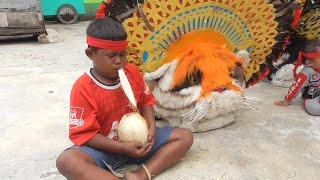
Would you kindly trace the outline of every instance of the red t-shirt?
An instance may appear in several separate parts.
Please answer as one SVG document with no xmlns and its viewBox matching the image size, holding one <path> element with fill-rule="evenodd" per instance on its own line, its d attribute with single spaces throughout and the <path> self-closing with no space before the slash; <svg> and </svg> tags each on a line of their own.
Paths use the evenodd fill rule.
<svg viewBox="0 0 320 180">
<path fill-rule="evenodd" d="M 124 114 L 132 111 L 131 105 L 122 88 L 121 87 L 121 83 L 111 86 L 104 85 L 94 78 L 89 70 L 77 80 L 73 86 L 71 93 L 70 104 L 69 139 L 76 145 L 80 146 L 86 143 L 98 133 L 113 139 L 117 140 L 116 129 L 119 122 Z M 138 68 L 132 64 L 127 64 L 124 69 L 129 81 L 135 96 L 139 110 L 141 110 L 144 105 L 155 105 L 156 101 L 153 95 L 149 90 Z"/>
</svg>

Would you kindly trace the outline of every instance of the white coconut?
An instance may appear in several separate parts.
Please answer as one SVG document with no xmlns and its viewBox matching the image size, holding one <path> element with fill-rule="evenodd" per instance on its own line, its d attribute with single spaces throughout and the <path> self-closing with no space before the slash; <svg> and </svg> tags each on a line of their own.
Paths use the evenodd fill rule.
<svg viewBox="0 0 320 180">
<path fill-rule="evenodd" d="M 148 126 L 146 121 L 140 114 L 136 112 L 132 112 L 132 113 L 125 114 L 120 121 L 119 125 L 118 126 L 118 136 L 120 141 L 125 142 L 139 142 L 145 145 L 147 143 L 148 133 Z"/>
</svg>

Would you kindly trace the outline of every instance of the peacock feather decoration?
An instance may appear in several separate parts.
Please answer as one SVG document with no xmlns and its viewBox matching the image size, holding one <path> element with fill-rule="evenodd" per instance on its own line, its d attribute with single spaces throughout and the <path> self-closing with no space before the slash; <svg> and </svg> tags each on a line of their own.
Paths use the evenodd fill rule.
<svg viewBox="0 0 320 180">
<path fill-rule="evenodd" d="M 301 37 L 307 39 L 307 40 L 311 40 L 320 39 L 320 4 L 318 8 L 311 9 L 310 11 L 303 15 L 300 21 L 298 28 L 298 32 Z"/>
<path fill-rule="evenodd" d="M 166 62 L 170 62 L 187 47 L 193 44 L 198 43 L 210 42 L 218 45 L 222 45 L 234 52 L 245 50 L 250 53 L 250 62 L 245 71 L 245 79 L 248 81 L 253 74 L 260 71 L 260 65 L 264 63 L 267 56 L 271 53 L 271 49 L 276 42 L 275 37 L 278 33 L 276 29 L 278 24 L 275 20 L 275 10 L 271 4 L 264 0 L 179 0 L 175 1 L 169 0 L 149 0 L 140 6 L 153 29 L 148 28 L 138 12 L 131 17 L 123 22 L 128 34 L 129 48 L 129 55 L 128 60 L 140 66 L 144 72 L 152 72 L 156 70 Z"/>
</svg>

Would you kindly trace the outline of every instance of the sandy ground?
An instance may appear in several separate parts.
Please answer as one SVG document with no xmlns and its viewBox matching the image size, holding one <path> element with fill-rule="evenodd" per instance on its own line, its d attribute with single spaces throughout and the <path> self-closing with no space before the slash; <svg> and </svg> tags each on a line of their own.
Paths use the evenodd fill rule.
<svg viewBox="0 0 320 180">
<path fill-rule="evenodd" d="M 69 93 L 74 80 L 91 66 L 90 61 L 85 57 L 84 50 L 86 46 L 85 41 L 85 28 L 89 22 L 81 22 L 77 24 L 65 26 L 57 24 L 51 24 L 46 27 L 55 30 L 63 36 L 64 42 L 45 44 L 39 44 L 35 41 L 13 41 L 0 44 L 0 151 L 0 179 L 15 179 L 19 180 L 50 179 L 60 180 L 64 179 L 57 171 L 55 167 L 55 160 L 59 153 L 72 144 L 68 141 L 68 107 Z M 247 91 L 247 96 L 261 99 L 257 105 L 259 110 L 247 110 L 242 112 L 237 122 L 227 127 L 217 130 L 199 134 L 195 134 L 195 141 L 193 146 L 186 157 L 178 164 L 155 179 L 163 180 L 172 179 L 243 179 L 247 180 L 256 179 L 320 179 L 320 118 L 307 115 L 301 107 L 301 100 L 296 100 L 294 104 L 286 109 L 273 106 L 273 102 L 285 95 L 286 89 L 273 86 L 268 83 L 261 83 Z"/>
</svg>

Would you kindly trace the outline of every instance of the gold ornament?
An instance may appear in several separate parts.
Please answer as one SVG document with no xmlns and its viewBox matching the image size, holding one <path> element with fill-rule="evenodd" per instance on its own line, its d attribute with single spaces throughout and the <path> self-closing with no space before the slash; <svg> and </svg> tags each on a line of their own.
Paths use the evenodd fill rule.
<svg viewBox="0 0 320 180">
<path fill-rule="evenodd" d="M 136 12 L 133 17 L 126 20 L 124 24 L 128 34 L 129 46 L 129 61 L 141 65 L 141 69 L 145 72 L 153 72 L 166 62 L 172 61 L 179 52 L 192 43 L 212 42 L 219 45 L 224 45 L 234 52 L 241 50 L 247 50 L 250 54 L 251 59 L 250 64 L 246 71 L 246 79 L 248 80 L 252 74 L 259 71 L 260 65 L 265 62 L 265 57 L 271 53 L 271 49 L 275 42 L 274 38 L 277 34 L 276 28 L 278 23 L 275 20 L 275 10 L 272 5 L 263 0 L 166 0 L 147 0 L 141 7 L 154 30 L 152 33 L 147 29 L 144 22 Z"/>
<path fill-rule="evenodd" d="M 300 36 L 305 38 L 308 40 L 320 39 L 320 9 L 312 9 L 311 11 L 302 16 L 298 26 L 298 31 Z"/>
</svg>

